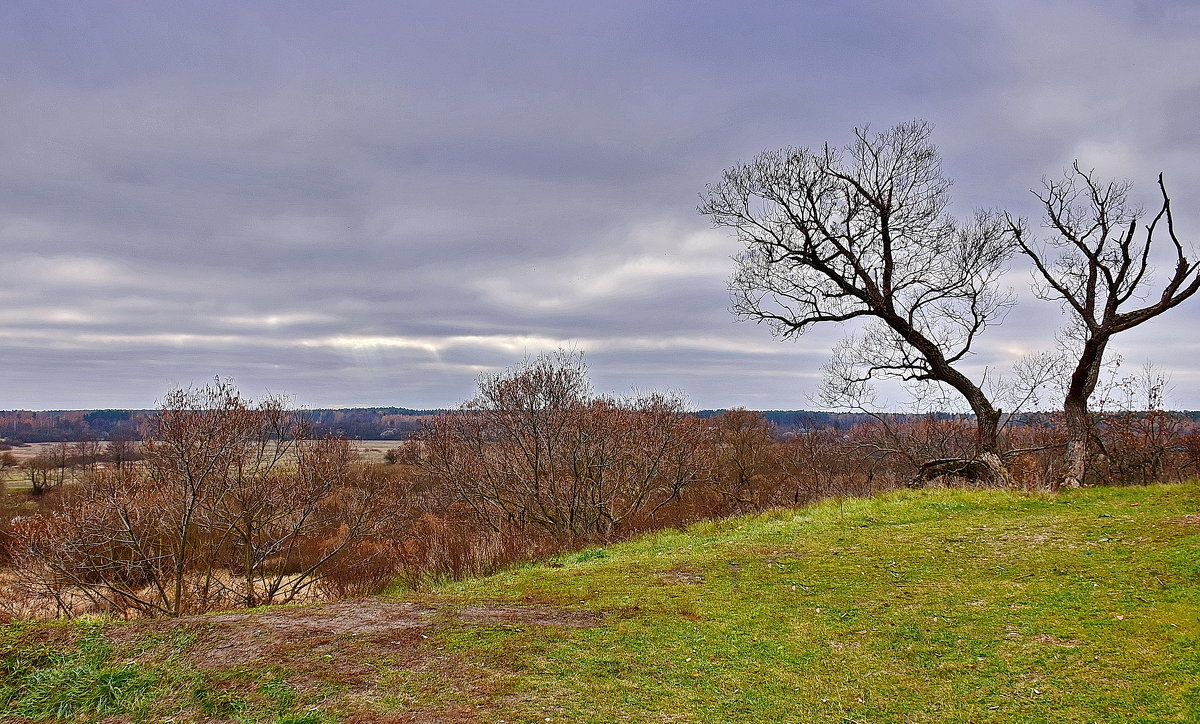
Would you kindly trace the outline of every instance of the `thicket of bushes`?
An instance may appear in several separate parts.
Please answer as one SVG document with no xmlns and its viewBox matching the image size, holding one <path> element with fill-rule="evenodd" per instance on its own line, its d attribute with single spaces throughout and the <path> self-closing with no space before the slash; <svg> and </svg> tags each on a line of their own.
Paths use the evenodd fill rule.
<svg viewBox="0 0 1200 724">
<path fill-rule="evenodd" d="M 94 464 L 74 482 L 37 497 L 32 513 L 11 501 L 0 532 L 5 537 L 2 606 L 12 617 L 69 616 L 98 611 L 120 616 L 174 616 L 220 609 L 372 594 L 398 580 L 408 586 L 491 571 L 506 564 L 699 520 L 929 482 L 917 476 L 924 461 L 968 456 L 974 444 L 972 421 L 941 416 L 901 424 L 885 418 L 844 431 L 780 432 L 759 413 L 735 410 L 704 418 L 688 414 L 680 398 L 660 395 L 620 398 L 593 394 L 580 356 L 545 355 L 481 381 L 478 395 L 459 409 L 429 421 L 415 437 L 391 451 L 392 464 L 365 464 L 344 439 L 314 437 L 285 399 L 246 400 L 227 382 L 172 392 L 143 435 L 138 464 Z M 1110 414 L 1100 426 L 1094 481 L 1129 484 L 1191 477 L 1200 472 L 1200 434 L 1186 419 L 1151 407 L 1149 411 Z M 1058 480 L 1064 428 L 1052 414 L 1006 429 L 1004 443 L 1013 486 L 1045 489 Z M 978 482 L 948 475 L 935 484 L 974 485 Z"/>
</svg>

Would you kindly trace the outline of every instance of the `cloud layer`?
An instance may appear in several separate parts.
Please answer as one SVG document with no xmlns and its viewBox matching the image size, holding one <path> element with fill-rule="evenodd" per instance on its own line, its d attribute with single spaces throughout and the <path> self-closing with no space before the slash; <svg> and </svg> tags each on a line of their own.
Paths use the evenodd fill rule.
<svg viewBox="0 0 1200 724">
<path fill-rule="evenodd" d="M 585 350 L 601 390 L 675 387 L 702 407 L 805 408 L 839 330 L 825 330 L 787 344 L 729 315 L 725 284 L 737 245 L 694 213 L 698 192 L 726 167 L 774 146 L 843 143 L 855 124 L 882 127 L 918 116 L 934 121 L 960 213 L 982 205 L 1036 215 L 1030 188 L 1076 159 L 1106 174 L 1131 177 L 1148 194 L 1159 169 L 1166 173 L 1186 237 L 1200 228 L 1200 55 L 1195 52 L 1200 10 L 1185 2 L 1017 2 L 996 9 L 929 1 L 825 3 L 501 3 L 173 4 L 16 2 L 0 7 L 0 322 L 0 408 L 147 407 L 170 387 L 230 374 L 249 392 L 289 392 L 306 405 L 448 406 L 469 397 L 477 374 L 561 345 Z M 1119 343 L 1129 365 L 1151 359 L 1175 375 L 1175 405 L 1200 409 L 1195 363 L 1200 324 L 1195 301 Z M 980 350 L 974 368 L 1005 365 L 1016 352 L 1050 347 L 1061 316 L 1054 306 L 1036 302 L 1020 307 Z"/>
</svg>

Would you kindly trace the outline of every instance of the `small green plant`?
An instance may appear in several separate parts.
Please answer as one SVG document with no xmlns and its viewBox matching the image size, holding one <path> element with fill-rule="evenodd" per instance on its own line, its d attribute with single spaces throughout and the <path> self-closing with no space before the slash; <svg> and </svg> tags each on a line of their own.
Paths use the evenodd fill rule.
<svg viewBox="0 0 1200 724">
<path fill-rule="evenodd" d="M 282 676 L 278 675 L 260 685 L 259 692 L 270 701 L 273 709 L 280 713 L 286 712 L 294 707 L 296 700 L 296 692 Z"/>
<path fill-rule="evenodd" d="M 603 559 L 607 557 L 606 549 L 602 548 L 595 548 L 586 550 L 577 555 L 574 560 L 578 563 L 582 563 L 590 561 Z"/>
</svg>

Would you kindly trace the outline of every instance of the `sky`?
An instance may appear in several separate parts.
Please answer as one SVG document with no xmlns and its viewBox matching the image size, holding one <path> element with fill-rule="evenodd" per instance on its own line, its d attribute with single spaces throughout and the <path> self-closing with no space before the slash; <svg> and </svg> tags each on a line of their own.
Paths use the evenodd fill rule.
<svg viewBox="0 0 1200 724">
<path fill-rule="evenodd" d="M 170 388 L 230 376 L 246 394 L 287 393 L 303 406 L 453 407 L 472 395 L 479 375 L 558 347 L 583 351 L 600 391 L 669 390 L 684 393 L 696 408 L 812 409 L 822 366 L 847 330 L 825 327 L 788 342 L 731 314 L 727 285 L 738 243 L 696 212 L 700 192 L 728 167 L 780 146 L 845 145 L 858 125 L 881 129 L 916 118 L 931 121 L 960 217 L 977 208 L 1005 209 L 1040 225 L 1033 189 L 1077 160 L 1104 176 L 1134 181 L 1134 196 L 1153 207 L 1157 173 L 1164 172 L 1184 241 L 1200 238 L 1200 5 L 1191 2 L 1011 0 L 1005 3 L 812 1 L 400 2 L 13 2 L 0 8 L 0 409 L 152 408 Z M 1127 371 L 1149 362 L 1172 377 L 1171 407 L 1200 409 L 1200 298 L 1116 340 Z M 1004 279 L 1025 300 L 983 338 L 966 369 L 975 376 L 1004 370 L 1019 354 L 1052 348 L 1063 317 L 1058 305 L 1028 299 L 1028 268 L 1016 263 Z"/>
</svg>

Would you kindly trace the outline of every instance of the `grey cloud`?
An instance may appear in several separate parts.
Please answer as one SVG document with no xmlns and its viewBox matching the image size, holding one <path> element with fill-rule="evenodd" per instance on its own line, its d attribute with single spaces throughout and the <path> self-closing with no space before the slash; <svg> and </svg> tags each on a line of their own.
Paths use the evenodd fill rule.
<svg viewBox="0 0 1200 724">
<path fill-rule="evenodd" d="M 302 404 L 454 405 L 469 395 L 479 370 L 511 364 L 549 344 L 585 347 L 600 389 L 680 387 L 700 406 L 801 407 L 841 330 L 826 330 L 787 344 L 730 317 L 724 285 L 737 244 L 708 229 L 695 212 L 696 194 L 724 168 L 769 147 L 844 142 L 852 125 L 927 117 L 935 121 L 960 211 L 986 205 L 1034 214 L 1028 189 L 1085 150 L 1152 192 L 1153 173 L 1165 168 L 1185 210 L 1200 184 L 1195 125 L 1197 61 L 1191 42 L 1200 20 L 1184 3 L 1020 3 L 1003 10 L 933 0 L 919 3 L 770 3 L 734 10 L 725 3 L 350 3 L 320 6 L 224 3 L 174 5 L 10 3 L 0 9 L 0 92 L 0 282 L 0 407 L 147 406 L 171 386 L 229 373 L 250 390 L 291 391 Z M 1057 309 L 1034 302 L 990 335 L 972 365 L 1004 366 L 1016 350 L 1052 345 Z M 1169 339 L 1131 337 L 1128 358 L 1156 350 L 1163 366 L 1186 371 L 1195 355 L 1177 341 L 1198 331 L 1194 304 L 1176 311 Z M 1200 392 L 1180 383 L 1179 404 L 1200 408 Z"/>
</svg>

